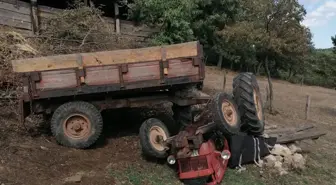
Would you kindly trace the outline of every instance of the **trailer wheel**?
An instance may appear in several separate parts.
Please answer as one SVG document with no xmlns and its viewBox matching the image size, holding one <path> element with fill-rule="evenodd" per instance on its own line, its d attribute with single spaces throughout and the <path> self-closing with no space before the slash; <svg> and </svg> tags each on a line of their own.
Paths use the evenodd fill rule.
<svg viewBox="0 0 336 185">
<path fill-rule="evenodd" d="M 150 157 L 163 158 L 167 157 L 167 154 L 166 149 L 162 144 L 161 142 L 167 139 L 170 135 L 168 130 L 165 124 L 160 120 L 156 118 L 150 118 L 146 120 L 145 120 L 142 125 L 141 125 L 139 134 L 140 138 L 140 143 L 144 154 Z"/>
<path fill-rule="evenodd" d="M 203 177 L 199 178 L 189 179 L 184 179 L 182 180 L 183 184 L 188 185 L 206 185 L 207 183 L 207 179 L 210 177 Z"/>
<path fill-rule="evenodd" d="M 90 147 L 91 145 L 95 143 L 101 134 L 103 127 L 103 120 L 99 110 L 93 105 L 89 103 L 85 102 L 70 102 L 64 104 L 57 108 L 53 115 L 51 119 L 51 130 L 57 141 L 59 143 L 64 146 L 81 149 Z"/>
<path fill-rule="evenodd" d="M 233 85 L 233 93 L 235 101 L 238 105 L 239 111 L 242 116 L 242 124 L 241 131 L 246 132 L 253 135 L 261 135 L 264 130 L 264 115 L 262 102 L 259 88 L 256 77 L 251 73 L 242 73 L 234 78 Z"/>
<path fill-rule="evenodd" d="M 238 108 L 231 95 L 229 95 L 225 93 L 217 93 L 214 98 L 212 104 L 213 119 L 220 131 L 229 136 L 231 135 L 238 134 L 240 130 L 240 115 L 238 109 Z"/>
</svg>

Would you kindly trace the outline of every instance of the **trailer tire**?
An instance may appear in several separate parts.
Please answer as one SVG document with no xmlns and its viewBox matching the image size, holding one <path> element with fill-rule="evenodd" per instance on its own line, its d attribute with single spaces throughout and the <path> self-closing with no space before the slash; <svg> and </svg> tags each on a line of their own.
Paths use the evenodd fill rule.
<svg viewBox="0 0 336 185">
<path fill-rule="evenodd" d="M 88 148 L 96 142 L 101 134 L 103 129 L 103 120 L 100 111 L 93 105 L 89 103 L 85 102 L 78 101 L 76 102 L 72 102 L 66 103 L 57 108 L 53 114 L 51 121 L 51 130 L 58 143 L 64 146 L 80 149 Z"/>
<path fill-rule="evenodd" d="M 157 118 L 149 118 L 143 122 L 140 128 L 139 134 L 140 140 L 140 146 L 141 144 L 143 154 L 150 157 L 161 158 L 166 158 L 168 154 L 164 146 L 163 146 L 159 143 L 158 138 L 157 136 L 161 136 L 164 140 L 170 137 L 170 134 L 164 122 Z"/>
<path fill-rule="evenodd" d="M 230 95 L 222 92 L 216 94 L 212 102 L 212 107 L 213 119 L 216 124 L 217 124 L 218 129 L 226 135 L 229 136 L 234 135 L 239 133 L 241 124 L 239 111 L 237 105 L 233 99 L 234 98 Z"/>
<path fill-rule="evenodd" d="M 264 115 L 262 101 L 258 83 L 255 75 L 251 73 L 241 73 L 235 77 L 233 81 L 233 95 L 236 102 L 238 106 L 241 117 L 242 122 L 241 131 L 253 135 L 261 135 L 264 130 Z"/>
</svg>

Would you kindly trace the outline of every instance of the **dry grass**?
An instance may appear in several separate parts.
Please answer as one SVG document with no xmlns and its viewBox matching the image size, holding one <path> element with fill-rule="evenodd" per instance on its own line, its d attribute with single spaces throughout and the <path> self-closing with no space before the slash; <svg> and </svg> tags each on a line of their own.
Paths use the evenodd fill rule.
<svg viewBox="0 0 336 185">
<path fill-rule="evenodd" d="M 80 184 L 85 185 L 97 184 L 97 185 L 120 184 L 134 185 L 141 184 L 172 184 L 180 185 L 174 170 L 165 165 L 160 161 L 150 162 L 143 159 L 139 143 L 138 128 L 141 121 L 137 119 L 133 112 L 123 111 L 111 111 L 107 115 L 112 119 L 104 120 L 106 124 L 105 140 L 100 142 L 94 149 L 86 150 L 75 150 L 58 145 L 52 136 L 41 133 L 34 137 L 27 136 L 10 128 L 18 124 L 11 120 L 4 120 L 10 127 L 0 130 L 0 162 L 0 183 L 20 185 L 27 184 L 35 185 L 56 184 L 63 185 L 66 178 L 84 170 L 86 174 Z M 309 92 L 312 96 L 312 106 L 311 115 L 315 125 L 325 130 L 329 133 L 315 142 L 307 141 L 301 142 L 300 146 L 311 151 L 307 155 L 307 168 L 303 171 L 294 171 L 284 177 L 265 171 L 261 174 L 259 168 L 253 165 L 247 165 L 247 171 L 238 174 L 236 170 L 229 170 L 226 174 L 222 184 L 239 185 L 249 184 L 254 185 L 313 185 L 317 184 L 326 185 L 334 185 L 336 181 L 335 168 L 336 135 L 333 133 L 336 131 L 335 120 L 336 91 L 319 87 L 300 86 L 281 81 L 274 80 L 275 107 L 280 113 L 275 116 L 266 114 L 267 124 L 275 124 L 279 126 L 296 126 L 305 123 L 303 109 L 305 102 L 305 94 Z M 210 67 L 206 68 L 205 92 L 221 91 L 223 72 Z M 227 90 L 231 92 L 232 79 L 236 73 L 228 73 Z M 261 89 L 266 85 L 266 79 L 259 78 Z M 41 149 L 42 146 L 48 150 Z"/>
</svg>

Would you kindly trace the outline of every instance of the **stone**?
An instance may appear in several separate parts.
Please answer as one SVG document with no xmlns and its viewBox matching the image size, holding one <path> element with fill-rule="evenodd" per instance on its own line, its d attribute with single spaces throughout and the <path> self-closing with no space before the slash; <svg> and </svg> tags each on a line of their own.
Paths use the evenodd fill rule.
<svg viewBox="0 0 336 185">
<path fill-rule="evenodd" d="M 75 182 L 76 183 L 81 182 L 82 178 L 84 175 L 84 173 L 82 172 L 77 172 L 79 173 L 75 173 L 77 174 L 70 177 L 67 177 L 65 180 L 65 182 Z"/>
<path fill-rule="evenodd" d="M 292 167 L 296 169 L 300 169 L 301 170 L 305 168 L 305 162 L 306 164 L 305 159 L 301 154 L 294 154 L 293 156 Z"/>
<path fill-rule="evenodd" d="M 279 176 L 287 175 L 289 173 L 285 170 L 284 169 L 280 170 L 279 174 L 281 175 Z"/>
<path fill-rule="evenodd" d="M 293 159 L 293 155 L 287 155 L 289 156 L 285 156 L 284 159 L 283 164 L 283 168 L 288 169 L 292 168 Z"/>
<path fill-rule="evenodd" d="M 271 155 L 267 155 L 269 156 L 264 157 L 264 166 L 268 167 L 266 168 L 270 168 L 274 167 L 276 161 L 277 161 L 275 156 Z"/>
<path fill-rule="evenodd" d="M 271 154 L 279 156 L 283 156 L 292 155 L 292 154 L 289 148 L 285 146 L 279 145 L 281 144 L 276 144 L 271 151 Z"/>
<path fill-rule="evenodd" d="M 285 159 L 281 156 L 275 156 L 276 160 L 276 161 L 283 162 L 284 160 Z"/>
<path fill-rule="evenodd" d="M 292 153 L 292 154 L 297 153 L 301 153 L 302 151 L 302 149 L 301 148 L 296 146 L 295 144 L 292 144 L 288 146 L 288 147 Z"/>
<path fill-rule="evenodd" d="M 274 168 L 280 171 L 282 168 L 282 163 L 278 161 L 277 160 L 274 164 Z"/>
</svg>

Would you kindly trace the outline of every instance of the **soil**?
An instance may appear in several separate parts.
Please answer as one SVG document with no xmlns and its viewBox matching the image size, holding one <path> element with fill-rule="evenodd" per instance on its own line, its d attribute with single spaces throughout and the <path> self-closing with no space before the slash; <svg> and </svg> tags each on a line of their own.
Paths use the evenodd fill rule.
<svg viewBox="0 0 336 185">
<path fill-rule="evenodd" d="M 93 148 L 85 150 L 79 150 L 68 148 L 58 145 L 43 122 L 34 119 L 27 123 L 26 128 L 19 124 L 16 116 L 8 113 L 4 109 L 0 116 L 0 184 L 11 185 L 44 185 L 73 184 L 92 185 L 119 184 L 114 171 L 118 171 L 129 168 L 129 164 L 136 165 L 141 169 L 145 169 L 153 165 L 142 157 L 137 134 L 142 120 L 138 110 L 125 110 L 104 112 L 104 137 Z M 292 126 L 309 123 L 313 123 L 322 129 L 326 130 L 328 134 L 314 143 L 308 142 L 302 142 L 315 154 L 308 161 L 312 166 L 327 165 L 327 170 L 335 170 L 330 161 L 335 161 L 336 141 L 335 131 L 336 109 L 336 90 L 317 87 L 296 85 L 273 79 L 274 93 L 274 107 L 277 113 L 276 115 L 266 114 L 266 125 L 276 125 L 280 127 Z M 223 78 L 223 72 L 207 66 L 204 92 L 211 94 L 222 90 Z M 306 99 L 306 95 L 311 95 L 311 105 L 309 121 L 303 119 Z M 232 80 L 236 73 L 228 72 L 225 92 L 231 92 Z M 259 77 L 258 80 L 263 97 L 265 100 L 265 88 L 267 84 L 267 78 Z M 69 179 L 81 179 L 79 184 Z M 323 179 L 313 181 L 323 183 Z"/>
</svg>

